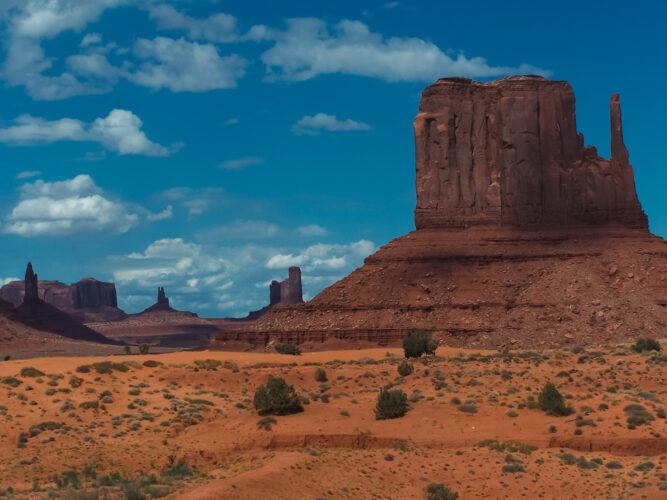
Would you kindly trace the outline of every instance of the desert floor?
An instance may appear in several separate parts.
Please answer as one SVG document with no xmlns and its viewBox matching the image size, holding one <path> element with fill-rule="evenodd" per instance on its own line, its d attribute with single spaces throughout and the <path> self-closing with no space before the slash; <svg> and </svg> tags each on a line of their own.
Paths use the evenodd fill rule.
<svg viewBox="0 0 667 500">
<path fill-rule="evenodd" d="M 0 498 L 83 498 L 302 499 L 424 498 L 424 487 L 440 482 L 464 498 L 614 498 L 667 498 L 667 433 L 665 413 L 667 355 L 660 353 L 635 354 L 628 345 L 591 347 L 576 353 L 569 350 L 500 353 L 440 348 L 434 356 L 414 361 L 414 373 L 401 378 L 396 370 L 403 351 L 395 348 L 304 353 L 300 356 L 209 351 L 88 358 L 46 358 L 0 362 Z M 252 401 L 256 389 L 270 375 L 281 376 L 308 400 L 302 413 L 275 417 L 275 423 L 262 427 Z M 388 384 L 409 396 L 410 410 L 403 418 L 377 421 L 373 412 L 379 389 Z M 576 412 L 566 417 L 549 416 L 535 406 L 537 394 L 547 381 L 553 381 Z M 317 368 L 326 370 L 327 382 L 315 381 Z M 643 412 L 635 407 L 633 425 L 628 423 L 630 405 L 641 405 Z"/>
</svg>

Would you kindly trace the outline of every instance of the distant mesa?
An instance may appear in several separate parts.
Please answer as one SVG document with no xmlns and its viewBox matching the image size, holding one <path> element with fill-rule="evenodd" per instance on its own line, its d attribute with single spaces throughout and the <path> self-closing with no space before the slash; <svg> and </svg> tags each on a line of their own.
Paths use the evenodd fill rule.
<svg viewBox="0 0 667 500">
<path fill-rule="evenodd" d="M 57 281 L 39 281 L 30 263 L 24 280 L 11 282 L 0 288 L 0 298 L 16 307 L 20 306 L 24 302 L 24 298 L 29 302 L 37 298 L 69 314 L 80 322 L 103 321 L 114 321 L 122 319 L 127 315 L 117 306 L 117 295 L 114 283 L 105 283 L 92 278 L 85 278 L 76 283 L 70 285 Z"/>
<path fill-rule="evenodd" d="M 26 325 L 34 329 L 55 334 L 73 339 L 99 343 L 121 345 L 122 343 L 107 338 L 99 333 L 84 325 L 68 314 L 55 306 L 41 299 L 40 283 L 31 263 L 28 263 L 25 276 L 22 303 L 17 307 L 6 314 L 9 319 Z"/>
<path fill-rule="evenodd" d="M 416 182 L 415 231 L 389 242 L 365 260 L 365 264 L 306 303 L 271 308 L 256 321 L 219 333 L 211 347 L 228 349 L 231 344 L 263 349 L 277 342 L 299 343 L 306 349 L 397 344 L 413 329 L 428 330 L 445 345 L 483 348 L 536 348 L 662 335 L 667 321 L 667 243 L 649 232 L 647 218 L 636 195 L 633 171 L 623 137 L 619 95 L 610 98 L 611 160 L 600 157 L 577 130 L 574 92 L 568 83 L 530 75 L 510 77 L 491 82 L 477 82 L 461 77 L 440 79 L 424 90 L 415 122 Z M 272 289 L 272 302 L 279 294 Z"/>
</svg>

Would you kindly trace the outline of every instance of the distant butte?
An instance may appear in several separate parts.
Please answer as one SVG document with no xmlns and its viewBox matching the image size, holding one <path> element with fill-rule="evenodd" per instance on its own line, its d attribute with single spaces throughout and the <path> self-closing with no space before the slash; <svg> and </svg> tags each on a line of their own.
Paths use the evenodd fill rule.
<svg viewBox="0 0 667 500">
<path fill-rule="evenodd" d="M 212 348 L 239 345 L 262 349 L 276 342 L 298 343 L 307 349 L 396 344 L 413 329 L 428 329 L 445 345 L 492 348 L 533 348 L 616 340 L 662 334 L 667 320 L 667 244 L 649 232 L 647 219 L 637 198 L 628 152 L 624 144 L 619 95 L 610 97 L 611 159 L 602 159 L 577 130 L 574 93 L 568 83 L 535 76 L 515 76 L 492 82 L 474 82 L 465 78 L 443 78 L 425 89 L 414 124 L 416 153 L 416 188 L 415 231 L 390 242 L 365 260 L 365 265 L 305 303 L 276 308 L 239 330 L 220 332 Z"/>
</svg>

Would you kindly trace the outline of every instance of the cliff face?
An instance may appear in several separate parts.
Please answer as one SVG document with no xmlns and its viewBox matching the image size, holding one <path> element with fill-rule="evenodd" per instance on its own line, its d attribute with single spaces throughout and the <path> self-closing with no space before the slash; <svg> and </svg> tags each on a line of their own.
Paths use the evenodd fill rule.
<svg viewBox="0 0 667 500">
<path fill-rule="evenodd" d="M 416 228 L 461 227 L 478 224 L 489 225 L 548 227 L 567 225 L 613 224 L 628 227 L 647 228 L 647 219 L 637 199 L 632 168 L 623 141 L 619 99 L 615 94 L 611 99 L 611 161 L 598 157 L 595 147 L 584 147 L 583 135 L 577 132 L 574 94 L 568 82 L 547 80 L 537 76 L 521 76 L 490 82 L 475 82 L 462 78 L 441 79 L 424 90 L 418 114 L 415 120 L 417 206 L 415 212 Z"/>
<path fill-rule="evenodd" d="M 0 288 L 0 298 L 17 307 L 24 303 L 24 297 L 29 301 L 37 298 L 69 314 L 82 322 L 93 321 L 109 321 L 121 319 L 127 315 L 117 307 L 117 295 L 114 283 L 101 282 L 92 278 L 85 278 L 76 283 L 69 285 L 58 281 L 38 280 L 29 264 L 26 274 L 26 280 L 12 282 Z"/>
<path fill-rule="evenodd" d="M 302 292 L 301 271 L 299 267 L 290 267 L 288 271 L 288 278 L 287 278 L 281 282 L 273 281 L 270 285 L 270 305 L 283 304 L 283 305 L 296 304 L 303 302 Z"/>
<path fill-rule="evenodd" d="M 599 157 L 594 147 L 584 147 L 583 136 L 577 132 L 573 92 L 568 83 L 528 76 L 481 83 L 462 78 L 443 79 L 425 89 L 415 123 L 417 206 L 415 212 L 416 231 L 391 241 L 365 260 L 364 266 L 328 288 L 307 303 L 274 308 L 254 323 L 219 334 L 212 347 L 268 348 L 276 342 L 299 343 L 311 348 L 350 347 L 350 343 L 396 345 L 413 329 L 429 330 L 443 343 L 456 346 L 535 348 L 663 335 L 667 317 L 667 243 L 648 231 L 647 220 L 637 198 L 628 152 L 624 144 L 618 95 L 611 96 L 611 160 Z"/>
</svg>

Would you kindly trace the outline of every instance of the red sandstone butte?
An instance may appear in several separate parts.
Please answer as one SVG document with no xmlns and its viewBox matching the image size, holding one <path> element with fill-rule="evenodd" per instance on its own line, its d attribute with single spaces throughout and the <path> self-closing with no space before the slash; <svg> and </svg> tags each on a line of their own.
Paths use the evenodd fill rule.
<svg viewBox="0 0 667 500">
<path fill-rule="evenodd" d="M 417 206 L 415 212 L 415 231 L 392 241 L 367 258 L 363 266 L 304 304 L 276 308 L 241 330 L 220 332 L 211 346 L 219 348 L 242 345 L 265 349 L 277 342 L 301 343 L 307 348 L 396 343 L 414 329 L 428 329 L 445 345 L 496 348 L 529 348 L 619 340 L 636 337 L 664 335 L 667 318 L 667 243 L 648 231 L 648 222 L 636 195 L 633 172 L 623 140 L 619 96 L 611 96 L 611 160 L 601 158 L 577 130 L 574 93 L 568 83 L 535 76 L 515 76 L 492 82 L 476 82 L 463 78 L 444 78 L 424 90 L 415 122 Z"/>
</svg>

